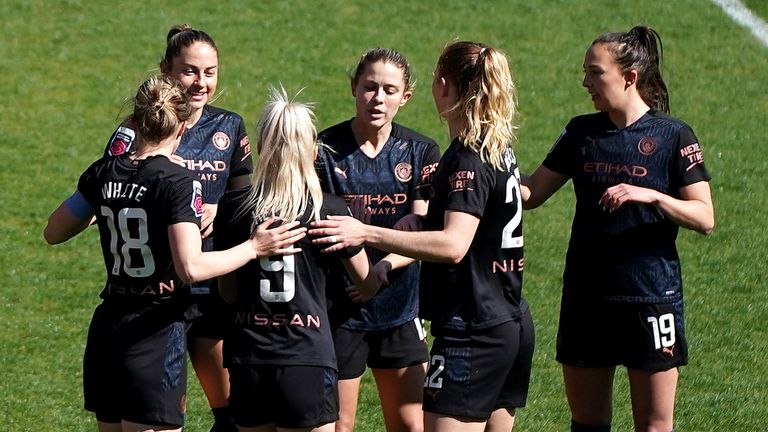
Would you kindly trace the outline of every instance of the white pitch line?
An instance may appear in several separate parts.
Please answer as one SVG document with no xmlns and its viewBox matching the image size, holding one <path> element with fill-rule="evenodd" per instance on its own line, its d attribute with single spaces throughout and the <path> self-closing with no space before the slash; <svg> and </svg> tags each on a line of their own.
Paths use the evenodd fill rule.
<svg viewBox="0 0 768 432">
<path fill-rule="evenodd" d="M 759 17 L 754 14 L 739 0 L 710 0 L 725 12 L 737 23 L 747 28 L 763 45 L 768 46 L 768 24 Z"/>
</svg>

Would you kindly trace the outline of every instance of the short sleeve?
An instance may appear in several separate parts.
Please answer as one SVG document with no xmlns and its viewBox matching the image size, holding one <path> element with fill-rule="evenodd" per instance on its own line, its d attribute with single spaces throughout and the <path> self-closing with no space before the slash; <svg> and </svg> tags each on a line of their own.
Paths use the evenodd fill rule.
<svg viewBox="0 0 768 432">
<path fill-rule="evenodd" d="M 199 181 L 193 180 L 191 176 L 185 176 L 179 180 L 174 182 L 169 189 L 167 197 L 168 202 L 166 220 L 167 225 L 170 225 L 183 222 L 192 222 L 199 226 L 202 213 L 203 200 L 202 193 L 202 186 Z"/>
<path fill-rule="evenodd" d="M 428 200 L 430 199 L 432 178 L 440 159 L 440 151 L 438 146 L 431 142 L 425 149 L 422 161 L 422 167 L 419 180 L 415 190 L 415 199 Z"/>
<path fill-rule="evenodd" d="M 677 150 L 673 156 L 671 177 L 673 186 L 678 188 L 702 181 L 709 181 L 711 178 L 705 166 L 702 152 L 696 136 L 690 127 L 684 126 L 679 130 Z"/>
<path fill-rule="evenodd" d="M 449 160 L 444 168 L 447 174 L 446 178 L 449 183 L 449 193 L 446 200 L 446 210 L 452 210 L 472 214 L 478 217 L 482 217 L 490 194 L 494 186 L 495 178 L 492 174 L 492 170 L 480 160 L 478 154 L 462 152 Z"/>
<path fill-rule="evenodd" d="M 136 141 L 136 131 L 132 128 L 130 118 L 126 118 L 123 122 L 113 133 L 108 142 L 103 155 L 105 157 L 116 157 L 130 152 Z"/>
<path fill-rule="evenodd" d="M 98 202 L 97 197 L 99 192 L 99 188 L 97 184 L 98 180 L 98 172 L 99 160 L 90 165 L 81 175 L 78 181 L 77 189 L 83 196 L 88 203 L 93 207 Z"/>
<path fill-rule="evenodd" d="M 572 166 L 571 168 L 572 163 L 575 159 L 572 153 L 575 146 L 572 144 L 568 126 L 562 132 L 542 163 L 542 165 L 551 170 L 558 173 L 569 177 L 573 177 Z"/>
<path fill-rule="evenodd" d="M 249 175 L 253 173 L 253 163 L 249 138 L 242 118 L 239 118 L 239 122 L 237 134 L 237 147 L 233 153 L 230 165 L 230 178 L 232 178 L 244 175 Z"/>
</svg>

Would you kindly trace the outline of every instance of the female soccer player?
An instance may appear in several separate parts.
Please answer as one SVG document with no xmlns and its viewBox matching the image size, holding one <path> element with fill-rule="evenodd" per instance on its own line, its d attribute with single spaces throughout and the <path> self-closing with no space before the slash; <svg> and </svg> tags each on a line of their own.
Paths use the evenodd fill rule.
<svg viewBox="0 0 768 432">
<path fill-rule="evenodd" d="M 208 279 L 229 272 L 251 260 L 277 252 L 294 253 L 290 245 L 305 235 L 304 229 L 288 231 L 295 223 L 268 231 L 269 221 L 259 227 L 251 238 L 226 251 L 202 253 L 199 219 L 203 212 L 200 185 L 187 170 L 170 161 L 173 151 L 179 144 L 194 110 L 183 86 L 167 77 L 155 77 L 144 82 L 136 94 L 132 118 L 139 141 L 133 152 L 116 157 L 105 157 L 91 165 L 81 176 L 76 192 L 53 212 L 44 231 L 44 238 L 52 244 L 66 241 L 86 228 L 95 215 L 107 272 L 107 283 L 100 296 L 105 300 L 96 309 L 90 327 L 84 362 L 84 386 L 85 408 L 95 413 L 100 431 L 180 430 L 184 419 L 186 384 L 185 329 L 184 313 L 189 305 L 181 291 L 182 284 Z"/>
<path fill-rule="evenodd" d="M 444 49 L 437 62 L 432 89 L 438 112 L 447 122 L 452 142 L 440 160 L 431 182 L 433 191 L 422 231 L 407 232 L 366 225 L 350 217 L 335 217 L 316 223 L 310 233 L 327 236 L 314 241 L 331 251 L 364 243 L 380 249 L 422 260 L 420 284 L 420 316 L 431 321 L 434 340 L 424 387 L 425 430 L 432 431 L 512 430 L 515 408 L 525 406 L 534 344 L 533 324 L 528 306 L 521 296 L 523 261 L 522 212 L 518 170 L 511 146 L 515 139 L 516 96 L 506 57 L 500 50 L 475 42 L 454 42 Z"/>
<path fill-rule="evenodd" d="M 321 150 L 319 169 L 324 190 L 349 200 L 352 207 L 363 207 L 364 214 L 355 216 L 374 225 L 391 228 L 404 216 L 412 213 L 426 215 L 429 185 L 424 181 L 434 169 L 440 155 L 438 146 L 432 140 L 393 122 L 398 111 L 413 96 L 410 67 L 404 55 L 389 49 L 377 48 L 363 54 L 351 79 L 351 90 L 356 102 L 356 114 L 354 118 L 332 126 L 319 134 L 320 141 L 330 149 Z M 418 264 L 412 259 L 385 253 L 373 248 L 366 248 L 380 277 L 389 286 L 363 305 L 353 306 L 345 296 L 332 299 L 331 314 L 341 325 L 334 325 L 334 342 L 339 365 L 339 388 L 340 412 L 336 432 L 351 432 L 354 426 L 360 381 L 367 365 L 371 367 L 377 384 L 387 431 L 421 431 L 423 426 L 421 398 L 428 351 L 424 329 L 418 316 Z"/>
<path fill-rule="evenodd" d="M 167 36 L 167 47 L 160 66 L 162 73 L 182 83 L 191 99 L 193 113 L 187 124 L 188 129 L 171 159 L 191 170 L 202 184 L 203 204 L 203 214 L 201 222 L 204 250 L 211 250 L 213 224 L 219 199 L 227 191 L 247 186 L 252 169 L 251 151 L 243 120 L 239 115 L 210 105 L 217 88 L 219 67 L 217 46 L 209 34 L 186 25 L 176 25 L 171 28 Z M 214 281 L 201 281 L 191 286 L 191 292 L 199 298 L 197 314 L 201 315 L 193 324 L 188 335 L 190 359 L 215 417 L 215 423 L 212 432 L 237 432 L 227 412 L 229 388 L 228 375 L 222 364 L 221 341 L 222 331 L 211 317 L 210 310 L 218 305 L 219 298 L 216 294 Z M 106 149 L 106 154 L 116 156 L 130 150 L 135 140 L 135 128 L 128 119 L 115 131 Z"/>
<path fill-rule="evenodd" d="M 708 235 L 714 227 L 714 214 L 707 173 L 697 139 L 688 125 L 667 115 L 669 108 L 667 89 L 659 71 L 662 56 L 660 36 L 649 27 L 637 26 L 626 32 L 599 35 L 585 54 L 583 83 L 599 112 L 572 118 L 541 166 L 525 182 L 531 193 L 524 206 L 535 209 L 561 187 L 569 178 L 573 180 L 577 201 L 565 269 L 556 359 L 562 363 L 566 393 L 572 416 L 571 431 L 610 431 L 612 414 L 612 385 L 616 365 L 624 365 L 628 369 L 635 431 L 672 431 L 678 367 L 687 363 L 687 347 L 683 323 L 683 297 L 679 259 L 675 245 L 679 225 Z"/>
<path fill-rule="evenodd" d="M 232 304 L 229 322 L 234 328 L 225 338 L 224 351 L 231 378 L 231 406 L 235 421 L 241 431 L 333 431 L 333 423 L 338 417 L 337 367 L 326 304 L 326 277 L 333 262 L 341 258 L 356 286 L 354 296 L 372 297 L 380 284 L 371 271 L 366 253 L 360 248 L 341 250 L 333 258 L 322 253 L 306 239 L 296 245 L 302 252 L 278 260 L 260 259 L 219 280 L 222 293 Z M 243 199 L 225 202 L 216 223 L 216 245 L 227 247 L 247 239 L 258 225 L 272 218 L 285 222 L 300 221 L 302 226 L 330 215 L 350 214 L 343 199 L 322 192 L 314 161 L 317 154 L 317 137 L 311 110 L 304 104 L 288 100 L 284 90 L 275 90 L 261 117 L 257 149 L 259 154 L 251 190 L 240 194 Z"/>
</svg>

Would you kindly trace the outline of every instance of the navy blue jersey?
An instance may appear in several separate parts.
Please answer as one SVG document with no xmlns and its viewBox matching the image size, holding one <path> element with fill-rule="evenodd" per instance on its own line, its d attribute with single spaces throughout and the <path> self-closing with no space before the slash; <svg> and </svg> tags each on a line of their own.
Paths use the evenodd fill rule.
<svg viewBox="0 0 768 432">
<path fill-rule="evenodd" d="M 206 105 L 200 118 L 196 124 L 185 132 L 175 153 L 183 159 L 187 168 L 195 174 L 203 186 L 204 203 L 217 203 L 227 188 L 227 183 L 230 178 L 251 174 L 253 170 L 249 141 L 242 118 L 235 113 L 218 108 Z M 131 151 L 136 139 L 136 133 L 128 118 L 113 134 L 105 150 L 105 156 L 117 156 Z"/>
<path fill-rule="evenodd" d="M 188 222 L 198 224 L 202 209 L 201 184 L 194 180 L 188 170 L 175 164 L 162 155 L 134 161 L 126 155 L 117 158 L 106 157 L 92 164 L 80 177 L 78 189 L 91 206 L 96 216 L 107 275 L 107 283 L 101 294 L 102 298 L 116 298 L 153 301 L 174 297 L 182 284 L 174 269 L 167 228 L 175 223 Z"/>
<path fill-rule="evenodd" d="M 471 214 L 479 218 L 479 223 L 468 252 L 458 264 L 423 262 L 421 273 L 420 317 L 432 321 L 432 327 L 460 330 L 488 328 L 521 317 L 527 307 L 521 295 L 524 264 L 522 210 L 520 190 L 520 175 L 512 148 L 508 149 L 503 159 L 505 170 L 497 170 L 482 161 L 477 153 L 465 147 L 459 139 L 455 139 L 442 157 L 432 180 L 433 193 L 424 227 L 426 231 L 443 230 L 445 213 L 449 210 Z"/>
<path fill-rule="evenodd" d="M 241 364 L 258 364 L 320 366 L 336 369 L 337 365 L 327 312 L 326 295 L 326 279 L 330 270 L 338 268 L 333 263 L 340 263 L 339 258 L 349 258 L 360 252 L 363 248 L 349 248 L 334 254 L 320 253 L 321 246 L 311 244 L 311 239 L 308 235 L 295 245 L 303 251 L 294 255 L 261 258 L 250 262 L 231 274 L 235 281 L 236 291 L 234 302 L 228 309 L 227 318 L 232 329 L 225 338 L 224 353 L 226 365 Z M 215 241 L 216 249 L 228 248 L 248 239 L 251 235 L 253 219 L 251 214 L 239 216 L 239 210 L 248 193 L 248 188 L 230 193 L 221 205 L 215 228 L 218 234 Z M 320 217 L 325 218 L 329 215 L 348 215 L 349 211 L 343 199 L 325 193 Z M 312 214 L 310 207 L 299 220 L 307 228 Z"/>
<path fill-rule="evenodd" d="M 573 179 L 577 202 L 564 274 L 564 293 L 585 295 L 619 301 L 638 302 L 673 302 L 683 297 L 680 266 L 675 242 L 679 228 L 653 205 L 627 203 L 611 214 L 597 205 L 606 188 L 623 183 L 654 189 L 678 199 L 680 187 L 709 179 L 697 138 L 685 123 L 652 109 L 630 126 L 619 130 L 605 113 L 596 113 L 573 118 L 543 162 L 543 166 Z"/>
<path fill-rule="evenodd" d="M 429 179 L 440 157 L 439 149 L 434 141 L 393 122 L 389 139 L 379 153 L 373 159 L 361 151 L 354 137 L 351 127 L 351 119 L 326 129 L 319 134 L 319 141 L 330 148 L 321 150 L 318 160 L 318 171 L 324 191 L 340 196 L 346 200 L 363 199 L 372 225 L 390 228 L 401 218 L 411 213 L 414 200 L 426 200 L 429 192 Z M 346 328 L 371 331 L 393 328 L 414 319 L 418 312 L 418 264 L 414 263 L 404 268 L 389 273 L 390 285 L 383 287 L 381 291 L 361 308 L 350 303 L 346 296 L 331 299 L 334 308 L 342 309 Z M 377 262 L 387 254 L 371 247 L 365 248 L 373 264 Z M 347 286 L 350 282 L 346 278 L 331 283 Z"/>
</svg>

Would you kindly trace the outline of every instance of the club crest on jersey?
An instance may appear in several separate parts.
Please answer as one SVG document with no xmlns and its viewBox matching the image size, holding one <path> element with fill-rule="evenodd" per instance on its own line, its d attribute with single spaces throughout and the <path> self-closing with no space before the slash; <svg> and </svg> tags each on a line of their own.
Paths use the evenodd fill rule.
<svg viewBox="0 0 768 432">
<path fill-rule="evenodd" d="M 196 217 L 202 217 L 203 213 L 203 207 L 202 186 L 199 181 L 193 181 L 193 193 L 192 200 L 190 205 L 195 214 Z"/>
<path fill-rule="evenodd" d="M 130 149 L 135 137 L 135 131 L 121 125 L 115 133 L 109 145 L 108 150 L 109 155 L 114 157 L 119 156 L 125 153 Z"/>
<path fill-rule="evenodd" d="M 652 137 L 644 137 L 638 141 L 638 149 L 640 153 L 646 156 L 653 154 L 656 149 L 657 145 L 655 139 Z"/>
<path fill-rule="evenodd" d="M 220 150 L 225 150 L 229 147 L 230 143 L 230 137 L 223 132 L 219 131 L 214 134 L 212 138 L 212 142 L 215 147 Z"/>
<path fill-rule="evenodd" d="M 401 162 L 396 165 L 394 171 L 395 175 L 398 180 L 402 182 L 407 182 L 411 180 L 412 176 L 412 164 L 405 162 Z"/>
</svg>

